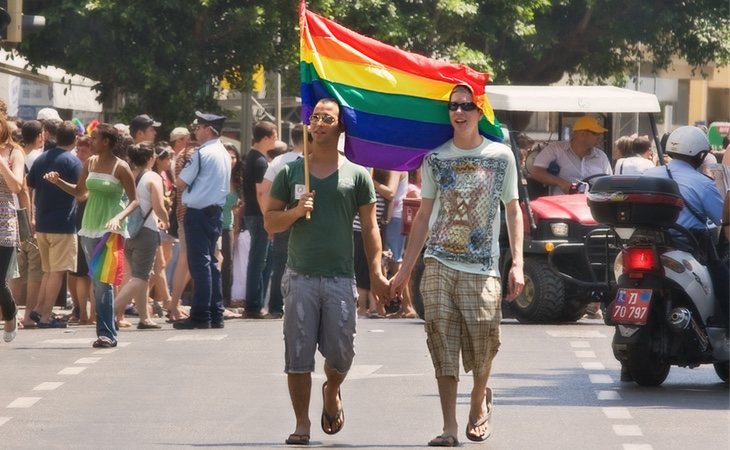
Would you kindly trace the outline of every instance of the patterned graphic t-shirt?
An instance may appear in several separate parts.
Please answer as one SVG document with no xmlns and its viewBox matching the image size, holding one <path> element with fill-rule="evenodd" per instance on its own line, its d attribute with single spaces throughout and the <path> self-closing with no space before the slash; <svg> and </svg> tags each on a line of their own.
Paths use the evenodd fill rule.
<svg viewBox="0 0 730 450">
<path fill-rule="evenodd" d="M 473 149 L 465 150 L 457 148 L 450 140 L 427 155 L 422 166 L 422 197 L 434 199 L 434 207 L 430 222 L 430 235 L 424 257 L 433 257 L 451 268 L 471 273 L 499 276 L 500 201 L 506 204 L 518 198 L 516 165 L 514 157 L 507 146 L 484 139 L 481 145 Z"/>
</svg>

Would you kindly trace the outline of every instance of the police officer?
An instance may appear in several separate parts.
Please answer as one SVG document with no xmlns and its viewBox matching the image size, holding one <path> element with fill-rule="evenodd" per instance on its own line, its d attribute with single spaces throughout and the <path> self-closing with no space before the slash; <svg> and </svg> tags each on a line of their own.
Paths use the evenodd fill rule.
<svg viewBox="0 0 730 450">
<path fill-rule="evenodd" d="M 220 140 L 221 131 L 226 117 L 196 111 L 196 121 L 195 136 L 200 145 L 186 164 L 176 182 L 177 186 L 182 192 L 182 202 L 187 207 L 184 222 L 188 264 L 191 276 L 194 282 L 194 294 L 189 318 L 175 322 L 172 327 L 180 329 L 223 328 L 223 306 L 221 277 L 216 256 L 216 243 L 222 232 L 222 208 L 230 188 L 231 162 L 230 156 Z"/>
</svg>

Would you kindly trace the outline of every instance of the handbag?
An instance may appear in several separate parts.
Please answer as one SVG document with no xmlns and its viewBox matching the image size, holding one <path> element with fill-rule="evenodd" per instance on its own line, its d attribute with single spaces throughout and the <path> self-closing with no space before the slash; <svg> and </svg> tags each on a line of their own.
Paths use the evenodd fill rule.
<svg viewBox="0 0 730 450">
<path fill-rule="evenodd" d="M 145 222 L 151 213 L 153 209 L 151 206 L 150 209 L 147 213 L 143 215 L 140 205 L 131 212 L 127 219 L 127 230 L 130 238 L 133 238 L 137 236 L 143 227 Z M 135 181 L 136 189 L 139 190 L 139 183 L 141 179 L 145 172 L 141 172 L 137 177 Z"/>
<path fill-rule="evenodd" d="M 19 240 L 23 242 L 27 241 L 33 237 L 27 209 L 25 208 L 19 208 L 15 210 L 17 215 L 18 228 Z"/>
</svg>

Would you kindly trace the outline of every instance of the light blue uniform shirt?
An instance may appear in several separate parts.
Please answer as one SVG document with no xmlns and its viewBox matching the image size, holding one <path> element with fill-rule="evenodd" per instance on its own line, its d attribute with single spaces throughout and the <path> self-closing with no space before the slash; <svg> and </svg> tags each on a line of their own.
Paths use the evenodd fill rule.
<svg viewBox="0 0 730 450">
<path fill-rule="evenodd" d="M 674 159 L 666 166 L 655 167 L 644 172 L 645 176 L 665 178 L 670 178 L 667 172 L 668 167 L 672 178 L 678 184 L 681 195 L 685 202 L 685 207 L 682 209 L 676 223 L 689 230 L 707 229 L 707 225 L 695 216 L 686 205 L 690 205 L 692 209 L 704 219 L 708 218 L 716 225 L 720 225 L 723 205 L 723 199 L 714 181 L 696 170 L 688 163 Z"/>
<path fill-rule="evenodd" d="M 231 158 L 219 138 L 206 141 L 191 157 L 179 175 L 188 186 L 183 193 L 182 202 L 187 208 L 201 209 L 213 205 L 223 206 L 230 188 L 231 166 Z"/>
</svg>

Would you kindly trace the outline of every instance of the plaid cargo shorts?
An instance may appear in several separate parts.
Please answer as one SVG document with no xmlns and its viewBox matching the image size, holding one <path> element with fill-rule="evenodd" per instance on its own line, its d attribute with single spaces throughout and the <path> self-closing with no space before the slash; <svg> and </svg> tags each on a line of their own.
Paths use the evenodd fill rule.
<svg viewBox="0 0 730 450">
<path fill-rule="evenodd" d="M 421 288 L 425 311 L 427 342 L 437 377 L 444 376 L 452 376 L 459 380 L 459 352 L 461 351 L 465 371 L 480 375 L 489 368 L 492 360 L 497 353 L 500 345 L 501 297 L 501 286 L 498 277 L 470 273 L 452 269 L 433 258 L 426 258 Z"/>
</svg>

